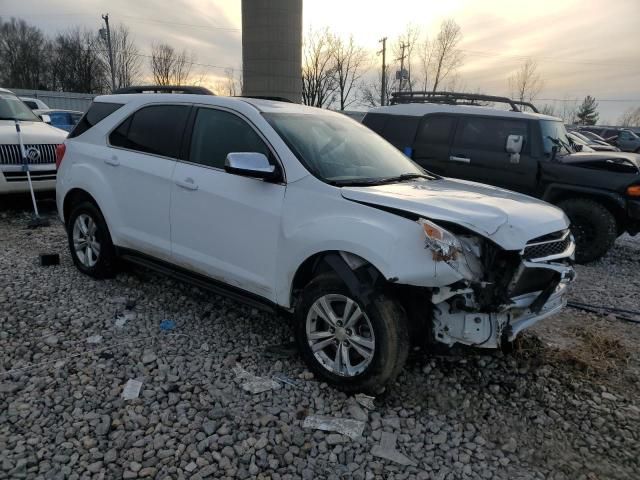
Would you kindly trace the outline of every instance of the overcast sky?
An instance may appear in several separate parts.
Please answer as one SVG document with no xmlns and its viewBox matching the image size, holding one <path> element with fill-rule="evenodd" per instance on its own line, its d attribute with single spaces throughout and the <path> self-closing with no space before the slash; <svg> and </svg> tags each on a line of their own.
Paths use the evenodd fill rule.
<svg viewBox="0 0 640 480">
<path fill-rule="evenodd" d="M 454 18 L 462 28 L 465 63 L 458 74 L 466 90 L 502 95 L 509 93 L 507 79 L 526 57 L 536 58 L 545 83 L 537 103 L 554 103 L 550 99 L 584 98 L 589 93 L 599 100 L 601 121 L 615 122 L 623 111 L 632 106 L 640 106 L 640 0 L 450 0 L 439 2 L 423 0 L 398 0 L 394 2 L 371 0 L 304 0 L 304 29 L 327 27 L 344 37 L 352 33 L 358 43 L 373 53 L 379 48 L 378 40 L 384 36 L 394 40 L 411 23 L 433 37 L 444 18 Z M 241 69 L 241 0 L 0 0 L 0 15 L 21 17 L 50 34 L 75 26 L 98 29 L 101 23 L 100 14 L 109 12 L 112 24 L 125 23 L 130 27 L 142 52 L 149 53 L 152 42 L 165 41 L 177 47 L 184 47 L 194 52 L 199 63 L 211 65 L 193 67 L 212 78 L 223 74 L 225 68 Z"/>
</svg>

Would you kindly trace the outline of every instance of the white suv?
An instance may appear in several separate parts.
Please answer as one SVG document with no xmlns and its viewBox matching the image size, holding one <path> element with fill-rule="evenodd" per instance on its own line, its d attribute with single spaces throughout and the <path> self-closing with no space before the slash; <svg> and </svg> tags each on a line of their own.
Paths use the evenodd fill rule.
<svg viewBox="0 0 640 480">
<path fill-rule="evenodd" d="M 411 345 L 429 341 L 494 348 L 513 339 L 520 331 L 564 307 L 566 288 L 574 275 L 570 265 L 574 246 L 563 211 L 533 198 L 476 183 L 446 179 L 426 172 L 369 129 L 338 113 L 276 101 L 184 94 L 134 94 L 97 97 L 80 125 L 67 138 L 57 178 L 57 208 L 67 227 L 71 256 L 80 270 L 94 277 L 113 275 L 118 257 L 151 267 L 267 309 L 295 314 L 295 333 L 304 359 L 319 377 L 349 391 L 379 391 L 400 372 Z"/>
<path fill-rule="evenodd" d="M 21 134 L 34 191 L 53 191 L 55 187 L 55 178 L 56 174 L 55 163 L 56 148 L 63 142 L 66 136 L 66 132 L 46 124 L 38 117 L 15 95 L 11 91 L 0 88 L 0 195 L 14 193 L 24 193 L 29 191 L 29 187 L 18 135 L 16 128 L 16 120 L 20 123 Z"/>
</svg>

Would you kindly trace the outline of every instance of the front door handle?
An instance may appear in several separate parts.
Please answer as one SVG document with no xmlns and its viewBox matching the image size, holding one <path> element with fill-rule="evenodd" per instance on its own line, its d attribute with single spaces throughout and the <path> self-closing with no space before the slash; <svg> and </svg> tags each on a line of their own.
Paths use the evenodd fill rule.
<svg viewBox="0 0 640 480">
<path fill-rule="evenodd" d="M 466 157 L 455 156 L 450 156 L 448 160 L 462 163 L 467 163 L 467 164 L 471 162 L 471 159 Z"/>
<path fill-rule="evenodd" d="M 105 163 L 112 166 L 118 166 L 121 164 L 116 156 L 112 156 L 112 157 L 105 159 L 104 162 Z"/>
<path fill-rule="evenodd" d="M 189 177 L 182 181 L 178 181 L 174 182 L 180 187 L 189 190 L 194 191 L 198 189 L 198 185 L 195 182 L 193 178 Z"/>
</svg>

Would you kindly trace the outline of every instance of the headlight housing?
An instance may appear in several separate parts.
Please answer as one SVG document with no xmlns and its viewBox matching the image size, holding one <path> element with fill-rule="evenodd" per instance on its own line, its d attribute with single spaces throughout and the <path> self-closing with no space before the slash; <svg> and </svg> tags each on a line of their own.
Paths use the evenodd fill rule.
<svg viewBox="0 0 640 480">
<path fill-rule="evenodd" d="M 472 236 L 464 236 L 460 238 L 447 230 L 428 220 L 422 218 L 417 221 L 421 226 L 425 235 L 426 241 L 426 245 L 432 252 L 433 260 L 437 262 L 444 262 L 467 280 L 472 282 L 476 282 L 480 281 L 483 274 L 482 264 L 480 258 L 482 248 L 480 239 Z"/>
<path fill-rule="evenodd" d="M 462 251 L 462 247 L 457 237 L 447 230 L 424 218 L 419 218 L 418 223 L 422 226 L 426 239 L 427 246 L 432 250 L 434 260 L 443 261 L 456 260 Z"/>
</svg>

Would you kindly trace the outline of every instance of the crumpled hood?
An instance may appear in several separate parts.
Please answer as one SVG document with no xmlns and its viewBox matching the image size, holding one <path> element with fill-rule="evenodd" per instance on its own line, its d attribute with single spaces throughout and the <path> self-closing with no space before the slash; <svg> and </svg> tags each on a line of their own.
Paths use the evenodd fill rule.
<svg viewBox="0 0 640 480">
<path fill-rule="evenodd" d="M 414 181 L 375 186 L 357 187 L 342 187 L 342 196 L 350 200 L 410 212 L 435 221 L 439 220 L 457 224 L 488 238 L 507 250 L 520 250 L 526 245 L 527 241 L 540 236 L 568 228 L 569 222 L 564 213 L 560 209 L 538 199 L 499 188 L 468 181 L 450 179 L 428 180 L 418 179 Z"/>
<path fill-rule="evenodd" d="M 35 121 L 22 121 L 20 124 L 21 131 L 24 144 L 59 144 L 63 143 L 67 135 L 66 131 L 53 127 L 43 122 Z M 17 133 L 15 127 L 15 122 L 12 120 L 0 120 L 0 144 L 18 144 L 19 142 Z"/>
<path fill-rule="evenodd" d="M 562 163 L 576 165 L 592 163 L 595 164 L 601 163 L 605 166 L 607 161 L 620 162 L 628 161 L 640 171 L 640 155 L 635 153 L 621 152 L 615 152 L 602 151 L 598 152 L 578 152 L 562 156 L 557 159 Z"/>
</svg>

